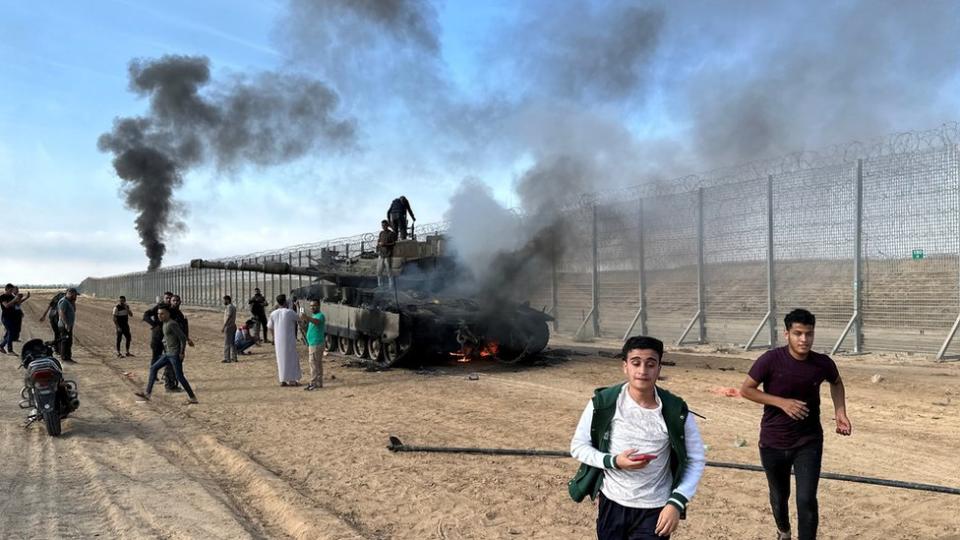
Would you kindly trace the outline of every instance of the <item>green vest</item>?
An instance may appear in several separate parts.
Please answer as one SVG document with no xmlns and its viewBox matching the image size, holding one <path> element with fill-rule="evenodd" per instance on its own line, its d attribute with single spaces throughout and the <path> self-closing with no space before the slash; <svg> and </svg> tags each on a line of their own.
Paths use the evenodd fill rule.
<svg viewBox="0 0 960 540">
<path fill-rule="evenodd" d="M 670 447 L 670 468 L 673 480 L 671 490 L 675 490 L 682 480 L 682 475 L 687 462 L 685 438 L 685 423 L 689 409 L 684 400 L 657 386 L 656 390 L 662 405 L 662 413 L 667 428 Z M 593 398 L 594 410 L 590 432 L 593 446 L 601 452 L 609 452 L 612 420 L 615 414 L 617 400 L 623 387 L 625 383 L 596 389 Z M 580 502 L 588 495 L 594 500 L 601 487 L 604 476 L 604 470 L 582 463 L 576 474 L 568 483 L 568 491 L 574 501 Z M 675 492 L 673 497 L 679 497 L 685 505 L 686 498 Z"/>
</svg>

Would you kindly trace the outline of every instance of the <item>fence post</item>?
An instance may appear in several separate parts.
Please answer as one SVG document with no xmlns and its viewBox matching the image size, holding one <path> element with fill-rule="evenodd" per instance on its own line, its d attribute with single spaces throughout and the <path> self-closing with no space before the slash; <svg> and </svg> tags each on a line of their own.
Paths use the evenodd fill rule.
<svg viewBox="0 0 960 540">
<path fill-rule="evenodd" d="M 599 286 L 598 226 L 597 203 L 592 204 L 592 298 L 593 320 L 593 334 L 595 338 L 600 336 Z"/>
<path fill-rule="evenodd" d="M 297 265 L 301 267 L 303 266 L 303 262 L 302 257 L 303 255 L 302 250 L 298 250 Z M 298 278 L 298 287 L 303 288 L 303 275 L 299 273 Z M 362 247 L 361 249 L 361 255 L 363 252 Z"/>
<path fill-rule="evenodd" d="M 773 184 L 773 175 L 768 175 L 767 190 L 767 279 L 768 290 L 767 293 L 769 337 L 769 344 L 771 349 L 775 348 L 777 344 L 777 324 L 776 301 L 775 266 L 774 233 L 774 229 Z"/>
<path fill-rule="evenodd" d="M 697 216 L 697 249 L 698 253 L 697 268 L 697 281 L 698 285 L 697 298 L 699 316 L 698 321 L 698 343 L 706 343 L 705 310 L 705 291 L 704 268 L 704 214 L 703 207 L 704 189 L 700 186 L 697 193 L 698 205 Z"/>
<path fill-rule="evenodd" d="M 623 337 L 624 343 L 631 335 L 638 322 L 640 329 L 639 331 L 640 335 L 647 335 L 646 293 L 645 280 L 645 255 L 644 250 L 645 246 L 644 215 L 644 199 L 640 198 L 638 202 L 638 249 L 638 310 L 633 320 L 627 329 Z"/>
<path fill-rule="evenodd" d="M 558 263 L 558 251 L 556 238 L 552 239 L 551 268 L 551 285 L 552 305 L 551 314 L 554 318 L 553 323 L 553 328 L 554 332 L 559 331 L 559 302 Z"/>
<path fill-rule="evenodd" d="M 830 353 L 835 354 L 851 330 L 854 332 L 854 343 L 853 350 L 854 354 L 862 352 L 863 337 L 862 330 L 861 298 L 862 282 L 861 269 L 862 247 L 863 187 L 863 160 L 858 158 L 855 188 L 855 208 L 853 270 L 853 314 Z"/>
<path fill-rule="evenodd" d="M 854 240 L 855 244 L 854 277 L 854 332 L 854 353 L 863 353 L 862 286 L 862 241 L 863 219 L 863 159 L 858 159 L 857 168 L 856 195 L 856 211 L 855 224 L 856 229 Z"/>
</svg>

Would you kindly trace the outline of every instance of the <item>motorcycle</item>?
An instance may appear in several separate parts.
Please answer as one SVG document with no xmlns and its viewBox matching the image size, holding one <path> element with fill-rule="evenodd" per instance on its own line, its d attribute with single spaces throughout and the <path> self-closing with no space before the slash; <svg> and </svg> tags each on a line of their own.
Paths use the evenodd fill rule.
<svg viewBox="0 0 960 540">
<path fill-rule="evenodd" d="M 25 369 L 24 385 L 21 394 L 22 400 L 19 405 L 21 409 L 30 409 L 24 428 L 42 419 L 50 436 L 59 436 L 61 432 L 61 421 L 79 407 L 77 382 L 69 380 L 64 380 L 62 367 L 59 361 L 53 357 L 53 342 L 45 342 L 39 339 L 33 339 L 24 344 L 21 351 L 21 368 Z"/>
</svg>

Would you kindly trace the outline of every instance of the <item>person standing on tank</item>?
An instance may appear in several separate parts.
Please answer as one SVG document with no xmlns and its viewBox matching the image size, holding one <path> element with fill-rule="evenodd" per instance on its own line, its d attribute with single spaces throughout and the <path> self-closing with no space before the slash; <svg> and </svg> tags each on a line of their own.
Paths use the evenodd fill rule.
<svg viewBox="0 0 960 540">
<path fill-rule="evenodd" d="M 392 263 L 393 249 L 396 243 L 396 235 L 395 231 L 391 230 L 389 222 L 383 219 L 381 223 L 382 227 L 378 237 L 377 248 L 378 256 L 376 273 L 377 277 L 378 287 L 382 287 L 384 274 L 387 278 L 388 284 L 392 284 Z"/>
<path fill-rule="evenodd" d="M 391 227 L 400 240 L 406 240 L 408 235 L 408 231 L 407 214 L 415 223 L 416 219 L 409 202 L 405 196 L 400 196 L 392 201 L 387 213 L 387 219 Z"/>
</svg>

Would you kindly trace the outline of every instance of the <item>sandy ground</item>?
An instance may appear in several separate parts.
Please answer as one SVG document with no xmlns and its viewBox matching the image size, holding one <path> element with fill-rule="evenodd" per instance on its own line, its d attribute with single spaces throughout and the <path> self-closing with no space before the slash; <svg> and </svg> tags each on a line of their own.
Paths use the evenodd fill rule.
<svg viewBox="0 0 960 540">
<path fill-rule="evenodd" d="M 577 467 L 572 459 L 393 453 L 385 449 L 390 434 L 409 444 L 529 448 L 566 450 L 576 421 L 594 387 L 619 382 L 621 362 L 589 351 L 541 366 L 515 367 L 484 363 L 442 365 L 423 370 L 363 371 L 350 359 L 328 355 L 326 388 L 316 392 L 279 387 L 272 348 L 258 347 L 236 364 L 223 364 L 218 312 L 186 308 L 196 346 L 188 351 L 186 371 L 202 403 L 186 407 L 183 394 L 165 394 L 159 386 L 151 403 L 138 402 L 133 393 L 146 381 L 149 332 L 143 323 L 133 323 L 135 358 L 114 359 L 110 301 L 80 298 L 74 364 L 66 374 L 79 382 L 81 407 L 65 424 L 62 438 L 49 438 L 38 424 L 24 430 L 18 402 L 22 375 L 13 356 L 0 357 L 0 538 L 340 538 L 397 539 L 594 538 L 595 506 L 571 502 L 565 484 Z M 960 487 L 960 364 L 850 357 L 837 359 L 846 382 L 853 437 L 833 436 L 830 415 L 825 413 L 825 471 Z M 960 539 L 960 496 L 824 480 L 820 485 L 821 539 Z M 760 406 L 716 393 L 717 388 L 739 386 L 751 359 L 733 355 L 674 353 L 667 357 L 678 365 L 665 367 L 663 386 L 679 394 L 708 419 L 699 421 L 711 461 L 758 463 L 756 444 Z M 772 538 L 774 527 L 767 505 L 766 483 L 760 473 L 708 468 L 688 514 L 674 538 L 717 539 Z M 49 328 L 35 321 L 46 301 L 40 295 L 28 302 L 25 337 L 49 337 Z"/>
</svg>

